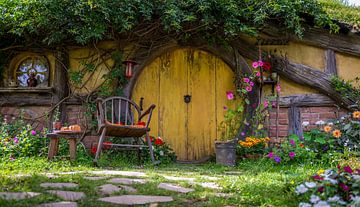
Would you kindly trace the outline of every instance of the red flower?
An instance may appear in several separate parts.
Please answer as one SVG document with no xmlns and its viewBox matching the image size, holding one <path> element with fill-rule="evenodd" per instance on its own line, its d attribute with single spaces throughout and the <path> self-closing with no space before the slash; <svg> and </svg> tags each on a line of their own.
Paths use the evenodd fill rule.
<svg viewBox="0 0 360 207">
<path fill-rule="evenodd" d="M 144 126 L 145 128 L 146 124 L 146 123 L 142 121 L 139 122 L 135 125 Z"/>
<path fill-rule="evenodd" d="M 301 148 L 304 148 L 304 144 L 302 143 L 299 144 Z"/>
<path fill-rule="evenodd" d="M 317 191 L 321 193 L 324 191 L 324 187 L 322 186 L 317 189 Z"/>
<path fill-rule="evenodd" d="M 103 148 L 106 149 L 106 150 L 111 148 L 112 142 L 111 142 L 105 141 L 107 142 L 103 142 Z"/>
<path fill-rule="evenodd" d="M 316 175 L 312 177 L 314 178 L 312 179 L 317 180 L 324 180 L 324 178 L 318 175 Z"/>
<path fill-rule="evenodd" d="M 149 136 L 151 142 L 153 142 L 155 138 L 153 136 Z M 145 142 L 147 142 L 147 138 L 145 136 Z"/>
<path fill-rule="evenodd" d="M 270 70 L 271 68 L 271 64 L 268 62 L 264 62 L 263 66 L 262 66 L 264 70 Z"/>
<path fill-rule="evenodd" d="M 345 166 L 344 169 L 345 172 L 352 174 L 353 172 L 353 171 L 350 166 Z"/>
<path fill-rule="evenodd" d="M 344 183 L 340 183 L 339 186 L 340 187 L 345 191 L 349 191 L 350 188 L 346 185 Z"/>
<path fill-rule="evenodd" d="M 155 141 L 155 145 L 163 145 L 164 143 L 162 139 L 163 138 L 158 137 Z"/>
<path fill-rule="evenodd" d="M 95 155 L 97 151 L 97 146 L 93 146 L 91 149 L 91 154 L 94 154 Z"/>
</svg>

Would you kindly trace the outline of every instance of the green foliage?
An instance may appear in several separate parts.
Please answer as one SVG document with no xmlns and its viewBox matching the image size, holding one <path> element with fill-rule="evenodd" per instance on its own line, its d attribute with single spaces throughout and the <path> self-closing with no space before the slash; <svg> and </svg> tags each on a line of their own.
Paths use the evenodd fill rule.
<svg viewBox="0 0 360 207">
<path fill-rule="evenodd" d="M 243 116 L 244 107 L 242 105 L 238 105 L 236 110 L 230 109 L 228 108 L 224 116 L 224 122 L 223 120 L 220 124 L 219 130 L 221 131 L 221 133 L 219 137 L 219 141 L 226 141 L 234 139 L 237 135 L 238 133 L 238 129 L 239 129 L 241 125 L 241 121 Z"/>
<path fill-rule="evenodd" d="M 47 132 L 45 131 L 41 133 L 33 129 L 30 125 L 25 123 L 22 119 L 22 116 L 12 121 L 12 123 L 9 123 L 10 119 L 0 123 L 0 158 L 10 159 L 13 160 L 19 157 L 42 156 L 46 155 L 47 148 L 46 145 L 46 139 L 44 135 Z"/>
<path fill-rule="evenodd" d="M 342 79 L 337 76 L 333 76 L 331 79 L 331 83 L 334 89 L 342 95 L 343 97 L 351 99 L 355 101 L 356 102 L 360 102 L 360 86 L 356 87 L 355 88 L 354 83 L 358 83 L 360 79 L 360 77 L 356 77 L 355 79 L 346 81 Z"/>
<path fill-rule="evenodd" d="M 112 1 L 101 0 L 97 1 L 81 0 L 77 1 L 67 0 L 15 0 L 0 2 L 0 37 L 12 35 L 18 38 L 23 38 L 39 40 L 46 44 L 53 44 L 63 42 L 74 42 L 83 44 L 104 39 L 116 38 L 115 33 L 123 33 L 130 32 L 143 27 L 141 25 L 152 26 L 148 28 L 158 27 L 158 31 L 162 31 L 166 33 L 177 33 L 184 37 L 194 34 L 201 33 L 206 36 L 218 35 L 226 39 L 235 37 L 241 33 L 253 35 L 262 27 L 271 21 L 277 21 L 286 28 L 301 36 L 303 31 L 304 14 L 314 16 L 317 25 L 332 24 L 321 6 L 314 0 L 296 0 L 292 1 L 284 0 L 249 0 L 241 1 L 213 0 L 195 1 L 191 0 L 171 1 L 118 0 Z"/>
<path fill-rule="evenodd" d="M 360 24 L 360 7 L 353 6 L 346 3 L 346 1 L 340 0 L 319 0 L 319 1 L 331 19 L 333 19 L 337 20 L 341 22 L 347 23 L 352 25 L 356 24 Z"/>
</svg>

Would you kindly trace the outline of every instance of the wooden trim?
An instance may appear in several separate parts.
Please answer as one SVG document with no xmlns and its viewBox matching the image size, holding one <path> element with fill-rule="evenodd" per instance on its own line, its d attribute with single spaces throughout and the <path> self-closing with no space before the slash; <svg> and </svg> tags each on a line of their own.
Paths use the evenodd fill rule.
<svg viewBox="0 0 360 207">
<path fill-rule="evenodd" d="M 330 49 L 329 49 L 325 51 L 325 73 L 332 75 L 337 75 L 336 57 L 336 55 L 334 51 Z"/>
<path fill-rule="evenodd" d="M 46 93 L 44 94 L 48 93 L 51 94 L 53 92 L 53 88 L 51 87 L 26 87 L 12 88 L 6 87 L 4 88 L 0 88 L 0 93 L 12 93 L 10 94 L 19 93 L 37 93 L 35 94 Z"/>
<path fill-rule="evenodd" d="M 333 106 L 337 103 L 327 96 L 320 94 L 299 94 L 301 95 L 296 95 L 280 97 L 279 103 L 280 107 L 289 107 L 293 106 L 302 107 L 321 106 Z"/>
<path fill-rule="evenodd" d="M 10 96 L 0 96 L 0 106 L 12 106 L 16 107 L 29 106 L 49 106 L 53 103 L 52 102 L 51 96 L 47 95 L 48 96 L 26 96 L 26 97 L 19 95 L 12 95 Z"/>
</svg>

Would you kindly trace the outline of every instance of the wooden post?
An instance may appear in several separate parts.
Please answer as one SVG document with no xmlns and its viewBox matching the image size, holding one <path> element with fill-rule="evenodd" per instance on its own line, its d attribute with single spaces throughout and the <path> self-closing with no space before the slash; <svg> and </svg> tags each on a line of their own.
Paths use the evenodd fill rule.
<svg viewBox="0 0 360 207">
<path fill-rule="evenodd" d="M 336 58 L 335 52 L 333 50 L 329 49 L 325 51 L 325 73 L 332 75 L 337 75 Z"/>
<path fill-rule="evenodd" d="M 301 120 L 301 115 L 300 108 L 292 104 L 290 107 L 288 112 L 289 126 L 288 130 L 289 134 L 296 134 L 300 139 L 303 135 Z"/>
</svg>

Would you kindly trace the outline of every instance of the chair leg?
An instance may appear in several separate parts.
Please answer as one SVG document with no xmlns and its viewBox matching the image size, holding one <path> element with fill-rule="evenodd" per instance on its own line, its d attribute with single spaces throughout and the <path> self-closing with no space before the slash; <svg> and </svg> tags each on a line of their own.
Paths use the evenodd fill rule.
<svg viewBox="0 0 360 207">
<path fill-rule="evenodd" d="M 106 130 L 106 129 L 105 127 L 102 131 L 101 136 L 100 136 L 98 144 L 96 153 L 95 158 L 93 161 L 94 165 L 96 165 L 97 167 L 98 163 L 98 159 L 99 159 L 102 148 L 103 143 L 105 138 Z"/>
<path fill-rule="evenodd" d="M 157 164 L 155 161 L 153 150 L 152 145 L 148 131 L 146 134 L 146 138 L 150 152 L 151 159 L 153 163 L 153 164 Z"/>
</svg>

